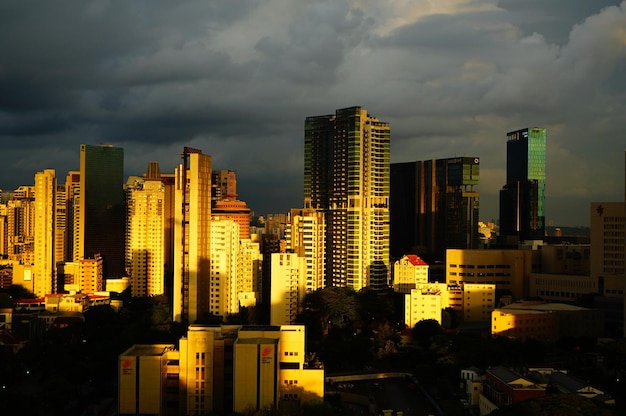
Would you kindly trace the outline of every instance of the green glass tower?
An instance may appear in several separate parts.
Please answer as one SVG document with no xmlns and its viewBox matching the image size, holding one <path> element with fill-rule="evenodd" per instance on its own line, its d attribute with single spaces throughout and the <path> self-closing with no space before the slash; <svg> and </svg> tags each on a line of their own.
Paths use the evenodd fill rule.
<svg viewBox="0 0 626 416">
<path fill-rule="evenodd" d="M 506 183 L 500 193 L 500 236 L 503 243 L 515 243 L 528 240 L 542 240 L 545 234 L 545 211 L 546 132 L 546 128 L 532 127 L 507 133 L 507 176 Z"/>
<path fill-rule="evenodd" d="M 390 124 L 369 115 L 366 110 L 358 106 L 336 110 L 335 114 L 309 117 L 305 121 L 304 206 L 325 212 L 326 236 L 326 286 L 352 287 L 356 290 L 367 287 L 377 290 L 388 288 L 389 280 L 389 229 L 390 215 L 389 211 L 390 173 Z"/>
</svg>

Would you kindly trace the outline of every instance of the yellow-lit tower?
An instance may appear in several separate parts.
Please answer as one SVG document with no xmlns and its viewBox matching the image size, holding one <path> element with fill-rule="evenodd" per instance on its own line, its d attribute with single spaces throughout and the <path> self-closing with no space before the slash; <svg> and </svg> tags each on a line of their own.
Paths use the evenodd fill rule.
<svg viewBox="0 0 626 416">
<path fill-rule="evenodd" d="M 185 147 L 182 154 L 183 162 L 175 170 L 175 207 L 174 242 L 174 292 L 173 317 L 175 321 L 185 323 L 192 323 L 207 316 L 209 309 L 210 249 L 211 203 L 211 156 L 203 154 L 201 150 Z"/>
<path fill-rule="evenodd" d="M 35 227 L 34 234 L 34 283 L 33 287 L 35 295 L 42 297 L 55 291 L 54 283 L 55 271 L 55 220 L 56 190 L 57 184 L 55 171 L 51 168 L 35 174 L 35 219 L 34 223 Z"/>
</svg>

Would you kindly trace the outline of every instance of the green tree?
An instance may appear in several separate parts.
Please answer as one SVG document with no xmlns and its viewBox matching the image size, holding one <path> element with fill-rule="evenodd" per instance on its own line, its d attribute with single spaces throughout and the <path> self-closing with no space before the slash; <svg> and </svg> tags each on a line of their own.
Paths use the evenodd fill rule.
<svg viewBox="0 0 626 416">
<path fill-rule="evenodd" d="M 432 319 L 428 319 L 417 322 L 411 332 L 413 338 L 418 344 L 424 348 L 428 348 L 432 343 L 434 337 L 443 334 L 443 330 L 440 324 L 436 320 Z"/>
</svg>

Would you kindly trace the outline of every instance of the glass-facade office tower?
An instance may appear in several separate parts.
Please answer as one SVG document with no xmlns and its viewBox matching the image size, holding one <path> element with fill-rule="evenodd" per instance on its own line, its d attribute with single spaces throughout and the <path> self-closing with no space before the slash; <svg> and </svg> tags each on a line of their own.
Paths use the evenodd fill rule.
<svg viewBox="0 0 626 416">
<path fill-rule="evenodd" d="M 532 127 L 507 133 L 507 174 L 506 183 L 500 193 L 500 235 L 502 242 L 515 244 L 520 241 L 533 240 L 542 240 L 545 234 L 545 183 L 546 161 L 546 128 Z"/>
<path fill-rule="evenodd" d="M 105 277 L 125 277 L 125 252 L 124 248 L 125 234 L 125 206 L 123 170 L 124 156 L 123 149 L 109 145 L 92 145 L 80 144 L 80 178 L 78 208 L 75 219 L 74 238 L 75 252 L 75 262 L 85 259 L 94 259 L 96 254 L 100 254 L 104 261 L 103 272 Z"/>
<path fill-rule="evenodd" d="M 336 110 L 335 114 L 309 117 L 305 121 L 305 161 L 304 184 L 304 207 L 324 211 L 326 219 L 326 286 L 353 287 L 356 291 L 367 286 L 376 290 L 387 288 L 389 283 L 389 204 L 390 128 L 389 124 L 369 115 L 366 110 L 358 106 Z"/>
<path fill-rule="evenodd" d="M 391 164 L 391 254 L 394 262 L 407 254 L 419 254 L 432 263 L 445 260 L 446 249 L 450 248 L 467 249 L 478 248 L 479 193 L 473 189 L 479 182 L 479 172 L 480 160 L 476 157 L 460 157 L 454 158 Z"/>
</svg>

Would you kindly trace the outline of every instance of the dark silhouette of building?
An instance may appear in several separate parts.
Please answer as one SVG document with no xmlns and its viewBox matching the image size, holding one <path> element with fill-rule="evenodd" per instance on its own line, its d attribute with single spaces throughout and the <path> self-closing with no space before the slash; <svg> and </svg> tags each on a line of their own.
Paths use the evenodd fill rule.
<svg viewBox="0 0 626 416">
<path fill-rule="evenodd" d="M 470 249 L 477 248 L 479 242 L 478 231 L 479 203 L 478 192 L 473 189 L 479 183 L 479 157 L 459 157 L 454 158 L 391 164 L 391 195 L 390 199 L 391 223 L 391 259 L 396 260 L 409 253 L 420 255 L 432 263 L 445 260 L 445 253 L 447 248 Z"/>
<path fill-rule="evenodd" d="M 78 244 L 76 253 L 78 257 L 75 261 L 83 259 L 94 259 L 98 252 L 103 259 L 103 274 L 104 278 L 113 277 L 123 277 L 125 273 L 125 199 L 123 187 L 124 183 L 124 149 L 107 145 L 92 145 L 80 144 L 80 188 L 78 221 L 77 234 L 73 244 Z"/>
<path fill-rule="evenodd" d="M 500 243 L 505 244 L 516 244 L 521 241 L 532 240 L 543 240 L 545 233 L 545 183 L 546 161 L 546 128 L 532 127 L 507 133 L 507 168 L 506 183 L 500 193 Z"/>
</svg>

